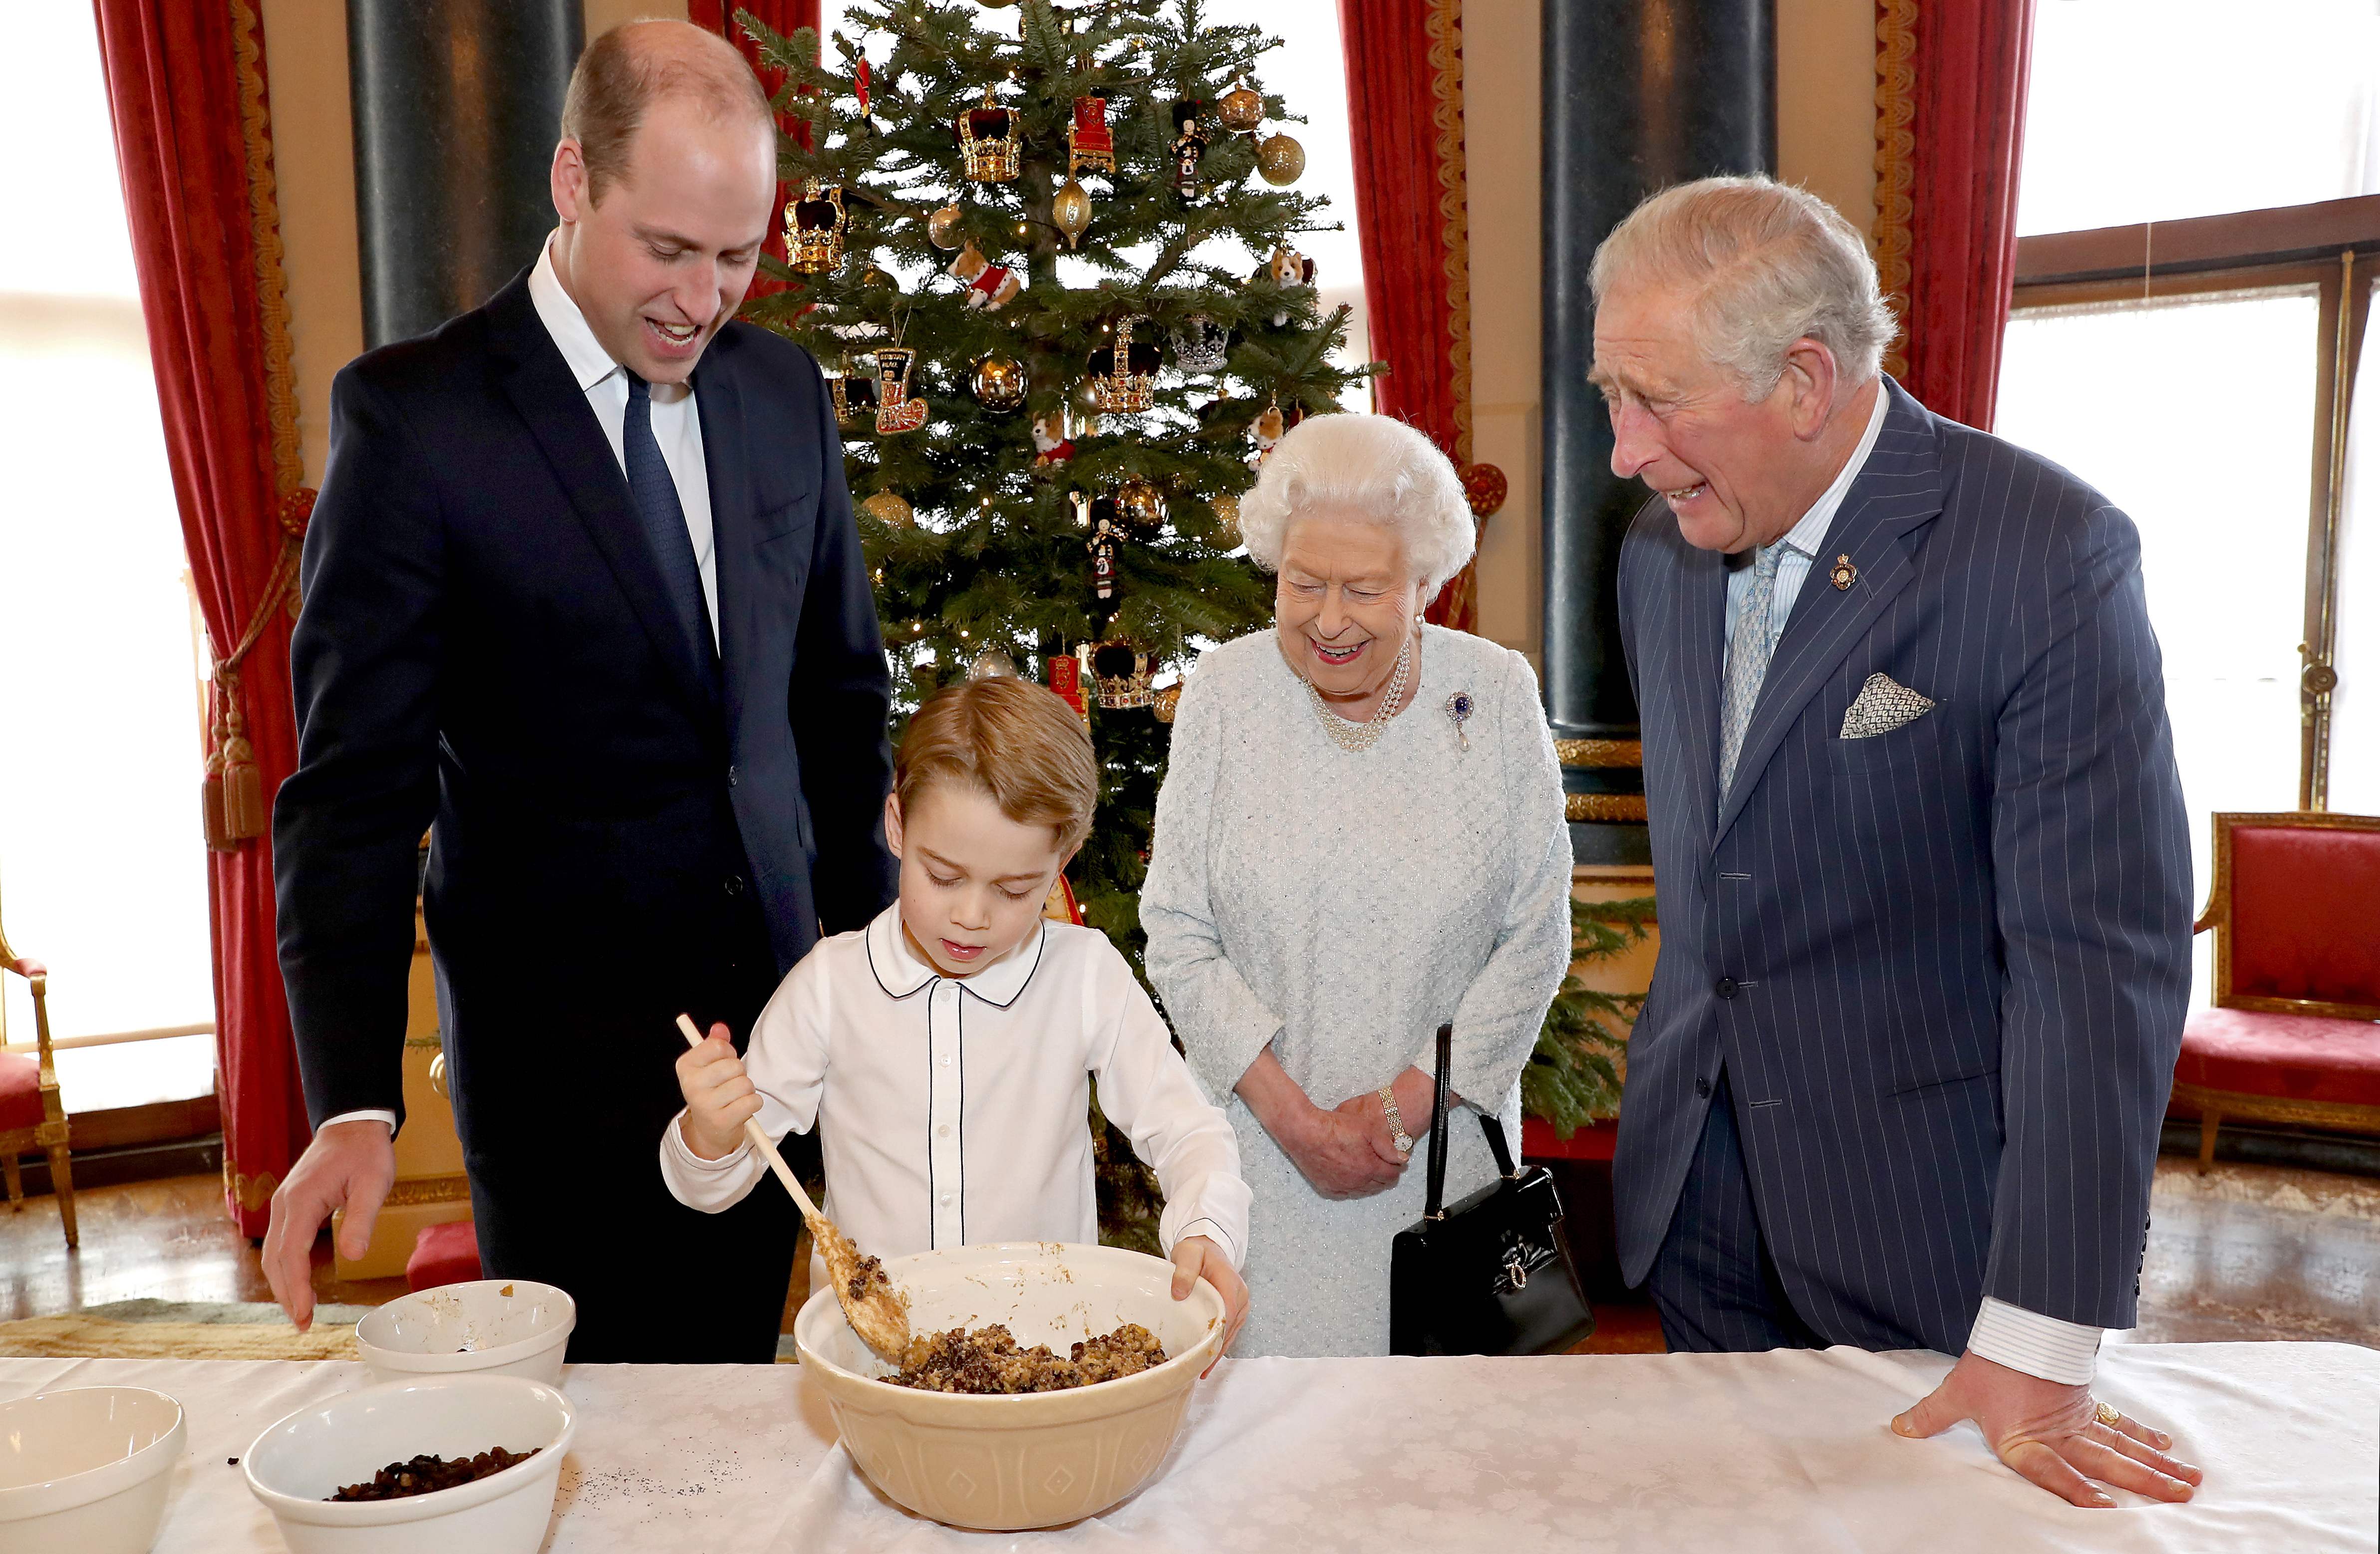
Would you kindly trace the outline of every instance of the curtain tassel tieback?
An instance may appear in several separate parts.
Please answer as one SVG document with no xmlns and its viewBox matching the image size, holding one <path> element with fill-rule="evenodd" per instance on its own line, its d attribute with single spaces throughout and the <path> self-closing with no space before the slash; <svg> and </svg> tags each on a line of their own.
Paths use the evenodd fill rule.
<svg viewBox="0 0 2380 1554">
<path fill-rule="evenodd" d="M 294 618 L 298 601 L 298 565 L 305 531 L 316 493 L 312 488 L 299 487 L 283 499 L 279 517 L 284 540 L 261 596 L 237 648 L 217 662 L 212 671 L 208 749 L 202 782 L 202 830 L 210 851 L 231 852 L 265 832 L 271 819 L 262 780 L 239 701 L 240 665 L 261 639 L 275 611 L 285 604 Z"/>
</svg>

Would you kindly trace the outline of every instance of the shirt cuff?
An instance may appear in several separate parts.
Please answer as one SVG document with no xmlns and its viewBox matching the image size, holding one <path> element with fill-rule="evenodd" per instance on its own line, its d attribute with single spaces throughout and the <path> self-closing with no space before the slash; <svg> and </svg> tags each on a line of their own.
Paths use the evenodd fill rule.
<svg viewBox="0 0 2380 1554">
<path fill-rule="evenodd" d="M 1985 1295 L 1966 1345 L 1969 1352 L 2005 1366 L 2046 1380 L 2068 1385 L 2089 1385 L 2094 1378 L 2097 1354 L 2105 1329 L 2057 1319 Z"/>
<path fill-rule="evenodd" d="M 391 1109 L 362 1109 L 342 1113 L 326 1119 L 316 1131 L 344 1123 L 376 1119 L 385 1124 L 393 1136 L 396 1127 L 396 1113 Z"/>
<path fill-rule="evenodd" d="M 1193 1236 L 1205 1236 L 1220 1247 L 1236 1270 L 1243 1265 L 1243 1253 L 1232 1236 L 1216 1220 L 1210 1218 L 1199 1218 L 1187 1222 L 1176 1232 L 1167 1251 L 1182 1240 Z"/>
</svg>

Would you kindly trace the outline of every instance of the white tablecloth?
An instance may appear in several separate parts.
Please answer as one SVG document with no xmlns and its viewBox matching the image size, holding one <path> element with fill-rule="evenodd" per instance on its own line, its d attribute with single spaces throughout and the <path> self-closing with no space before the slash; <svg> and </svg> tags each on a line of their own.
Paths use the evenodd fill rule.
<svg viewBox="0 0 2380 1554">
<path fill-rule="evenodd" d="M 1887 1423 L 1948 1368 L 1937 1354 L 1784 1352 L 1762 1355 L 1226 1362 L 1200 1390 L 1175 1451 L 1150 1487 L 1106 1516 L 1050 1533 L 964 1534 L 911 1517 L 878 1496 L 854 1470 L 797 1366 L 573 1366 L 563 1383 L 582 1413 L 546 1548 L 551 1553 L 988 1549 L 1338 1550 L 1655 1550 L 1658 1554 L 1765 1554 L 1767 1550 L 2107 1551 L 2373 1550 L 2380 1512 L 2380 1352 L 2339 1345 L 2280 1343 L 2114 1346 L 2101 1359 L 2100 1395 L 2174 1433 L 2177 1452 L 2208 1470 L 2194 1504 L 2082 1512 L 2053 1499 L 2000 1467 L 1970 1426 L 1931 1443 L 1898 1439 Z M 119 1383 L 155 1387 L 183 1400 L 191 1449 L 176 1477 L 158 1554 L 248 1554 L 283 1547 L 229 1458 L 283 1414 L 369 1378 L 359 1365 L 0 1359 L 0 1400 L 62 1386 Z"/>
</svg>

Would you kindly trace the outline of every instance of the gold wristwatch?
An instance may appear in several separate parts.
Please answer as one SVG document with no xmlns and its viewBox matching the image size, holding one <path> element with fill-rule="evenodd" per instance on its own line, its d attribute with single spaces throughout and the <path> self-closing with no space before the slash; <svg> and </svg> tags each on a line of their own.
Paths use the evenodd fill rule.
<svg viewBox="0 0 2380 1554">
<path fill-rule="evenodd" d="M 1401 1156 L 1410 1155 L 1415 1141 L 1407 1132 L 1402 1120 L 1401 1111 L 1390 1087 L 1384 1087 L 1378 1091 L 1392 1134 L 1392 1144 Z"/>
</svg>

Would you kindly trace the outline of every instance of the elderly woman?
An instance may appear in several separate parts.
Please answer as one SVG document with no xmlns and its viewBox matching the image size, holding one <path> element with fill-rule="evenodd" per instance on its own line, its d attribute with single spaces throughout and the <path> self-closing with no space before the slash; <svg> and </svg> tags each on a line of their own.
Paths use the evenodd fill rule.
<svg viewBox="0 0 2380 1554">
<path fill-rule="evenodd" d="M 1391 1238 L 1421 1215 L 1426 1172 L 1405 1168 L 1432 1115 L 1435 1028 L 1453 1022 L 1451 1084 L 1463 1107 L 1499 1117 L 1517 1142 L 1520 1074 L 1570 957 L 1568 845 L 1556 759 L 1527 661 L 1482 638 L 1423 624 L 1423 607 L 1473 553 L 1473 523 L 1453 469 L 1424 435 L 1387 417 L 1337 414 L 1307 419 L 1278 443 L 1241 511 L 1251 557 L 1277 575 L 1276 625 L 1206 653 L 1180 702 L 1141 909 L 1148 970 L 1196 1072 L 1232 1119 L 1255 1206 L 1246 1269 L 1252 1314 L 1238 1353 L 1301 1356 L 1381 1354 L 1389 1350 Z M 1476 1121 L 1450 1118 L 1449 1200 L 1489 1183 L 1495 1168 Z"/>
</svg>

